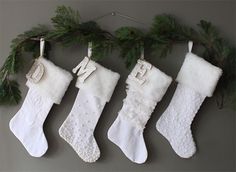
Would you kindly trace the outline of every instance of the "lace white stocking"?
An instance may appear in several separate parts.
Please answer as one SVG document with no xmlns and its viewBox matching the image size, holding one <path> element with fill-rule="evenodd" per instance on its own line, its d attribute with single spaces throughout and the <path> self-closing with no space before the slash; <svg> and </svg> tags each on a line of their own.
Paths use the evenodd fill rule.
<svg viewBox="0 0 236 172">
<path fill-rule="evenodd" d="M 67 142 L 68 142 L 81 158 L 86 162 L 95 162 L 100 156 L 100 151 L 96 141 L 94 137 L 94 130 L 101 114 L 104 107 L 107 102 L 93 95 L 87 91 L 83 90 L 79 90 L 74 104 L 70 113 L 60 128 L 59 131 L 60 136 Z"/>
<path fill-rule="evenodd" d="M 206 96 L 204 96 L 190 88 L 179 83 L 172 99 L 167 109 L 159 119 L 156 125 L 157 130 L 169 141 L 171 145 L 174 150 L 180 157 L 184 158 L 188 158 L 192 156 L 196 151 L 196 147 L 192 135 L 191 128 L 191 124 L 197 112 L 200 107 Z"/>
<path fill-rule="evenodd" d="M 161 100 L 168 88 L 172 80 L 171 78 L 148 62 L 143 60 L 138 60 L 138 61 L 131 73 L 129 75 L 126 81 L 127 85 L 127 95 L 123 102 L 123 106 L 118 115 L 118 116 L 108 131 L 108 138 L 121 149 L 128 159 L 129 159 L 133 162 L 141 164 L 145 162 L 147 158 L 147 150 L 143 135 L 144 128 L 152 113 L 157 103 Z"/>
</svg>

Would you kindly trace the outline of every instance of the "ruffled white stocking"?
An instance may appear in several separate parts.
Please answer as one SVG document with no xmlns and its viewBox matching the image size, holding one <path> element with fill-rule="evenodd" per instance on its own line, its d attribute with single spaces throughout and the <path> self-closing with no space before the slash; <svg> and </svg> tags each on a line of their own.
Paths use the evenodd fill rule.
<svg viewBox="0 0 236 172">
<path fill-rule="evenodd" d="M 121 149 L 128 159 L 136 163 L 144 163 L 147 158 L 147 152 L 145 142 L 143 136 L 143 131 L 147 122 L 151 115 L 157 103 L 161 100 L 170 84 L 172 80 L 171 78 L 153 66 L 149 63 L 145 61 L 139 60 L 138 62 L 129 76 L 126 82 L 127 84 L 127 95 L 124 101 L 123 106 L 118 115 L 118 116 L 110 128 L 108 132 L 108 138 Z"/>
</svg>

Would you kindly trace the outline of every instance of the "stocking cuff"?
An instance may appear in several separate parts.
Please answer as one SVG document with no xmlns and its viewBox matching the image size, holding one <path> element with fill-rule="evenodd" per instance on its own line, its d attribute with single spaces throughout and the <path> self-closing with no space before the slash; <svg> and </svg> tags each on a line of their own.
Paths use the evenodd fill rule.
<svg viewBox="0 0 236 172">
<path fill-rule="evenodd" d="M 155 101 L 160 101 L 164 95 L 167 90 L 169 86 L 172 81 L 172 78 L 153 66 L 149 63 L 145 61 L 146 64 L 151 66 L 151 69 L 147 69 L 144 76 L 143 77 L 145 81 L 141 84 L 139 83 L 135 80 L 133 78 L 136 69 L 135 69 L 138 64 L 137 63 L 133 70 L 128 77 L 129 78 L 125 81 L 128 85 L 128 89 L 136 91 L 142 93 L 140 94 L 145 94 L 146 97 L 149 98 L 153 99 Z"/>
<path fill-rule="evenodd" d="M 88 68 L 90 65 L 96 67 L 96 69 L 82 84 L 77 78 L 76 87 L 88 91 L 95 96 L 100 98 L 107 102 L 109 102 L 115 88 L 120 77 L 120 75 L 119 74 L 108 69 L 100 65 L 92 60 L 90 60 L 87 65 Z"/>
<path fill-rule="evenodd" d="M 65 70 L 57 66 L 50 61 L 44 58 L 40 57 L 41 58 L 38 58 L 36 62 L 37 64 L 41 64 L 43 67 L 43 74 L 39 81 L 35 82 L 33 82 L 28 78 L 26 85 L 30 88 L 37 89 L 39 92 L 41 94 L 52 99 L 53 102 L 57 104 L 60 104 L 62 98 L 70 83 L 73 78 L 71 74 Z M 37 70 L 33 71 L 36 72 Z"/>
<path fill-rule="evenodd" d="M 181 83 L 188 86 L 201 94 L 206 96 L 211 97 L 214 91 L 216 86 L 219 79 L 222 74 L 222 70 L 219 68 L 211 64 L 202 58 L 192 53 L 188 53 L 185 58 L 184 62 L 179 72 L 176 80 Z"/>
</svg>

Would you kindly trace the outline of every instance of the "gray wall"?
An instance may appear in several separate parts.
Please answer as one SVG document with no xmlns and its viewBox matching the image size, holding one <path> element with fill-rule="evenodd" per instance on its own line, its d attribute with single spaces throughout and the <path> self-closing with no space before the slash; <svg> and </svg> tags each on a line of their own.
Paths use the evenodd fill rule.
<svg viewBox="0 0 236 172">
<path fill-rule="evenodd" d="M 101 157 L 96 163 L 90 164 L 84 163 L 77 155 L 70 146 L 59 137 L 58 133 L 58 129 L 70 111 L 78 90 L 74 86 L 75 80 L 71 84 L 61 104 L 53 107 L 45 122 L 44 127 L 45 134 L 48 140 L 49 148 L 46 154 L 41 158 L 36 158 L 30 157 L 22 145 L 10 131 L 8 125 L 9 121 L 21 106 L 21 104 L 14 106 L 0 106 L 0 171 L 14 172 L 17 171 L 28 171 L 33 172 L 48 171 L 67 172 L 79 171 L 151 171 L 234 171 L 236 162 L 235 159 L 235 112 L 228 109 L 218 110 L 215 104 L 214 98 L 207 98 L 202 106 L 193 123 L 192 128 L 198 151 L 195 156 L 187 160 L 179 158 L 171 148 L 169 144 L 155 129 L 155 123 L 168 105 L 176 87 L 176 83 L 172 84 L 166 95 L 161 102 L 157 105 L 156 109 L 147 125 L 144 134 L 149 154 L 147 162 L 142 165 L 137 165 L 129 161 L 117 147 L 107 139 L 106 132 L 116 117 L 118 112 L 122 105 L 122 101 L 125 96 L 125 80 L 129 72 L 120 58 L 118 52 L 114 53 L 100 63 L 121 74 L 121 78 L 117 87 L 111 100 L 106 106 L 95 131 L 95 135 L 101 151 Z M 115 10 L 137 18 L 141 21 L 147 23 L 147 26 L 142 26 L 117 17 L 109 17 L 104 19 L 99 22 L 103 28 L 112 31 L 121 26 L 134 26 L 147 30 L 155 14 L 170 13 L 179 17 L 181 21 L 190 25 L 194 25 L 201 19 L 211 20 L 220 30 L 224 36 L 232 42 L 236 40 L 235 28 L 236 16 L 236 3 L 232 1 L 199 1 L 195 0 L 183 1 L 88 1 L 35 1 L 31 0 L 25 1 L 0 1 L 0 65 L 2 65 L 9 52 L 10 41 L 18 34 L 38 24 L 50 24 L 50 17 L 54 15 L 54 11 L 57 5 L 62 4 L 68 5 L 79 10 L 84 21 L 94 18 L 108 12 Z M 81 47 L 63 48 L 58 45 L 53 47 L 50 58 L 56 64 L 70 71 L 84 56 L 87 53 L 85 47 Z M 166 59 L 161 59 L 154 57 L 147 57 L 153 64 L 174 78 L 180 68 L 187 50 L 186 45 L 178 45 Z M 25 74 L 30 67 L 26 63 L 25 70 L 16 77 L 21 85 L 23 99 L 27 92 Z"/>
</svg>

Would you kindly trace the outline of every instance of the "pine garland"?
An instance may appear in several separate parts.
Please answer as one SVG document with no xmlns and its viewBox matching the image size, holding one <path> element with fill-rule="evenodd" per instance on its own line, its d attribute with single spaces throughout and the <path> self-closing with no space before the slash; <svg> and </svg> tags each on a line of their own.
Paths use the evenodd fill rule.
<svg viewBox="0 0 236 172">
<path fill-rule="evenodd" d="M 24 32 L 24 33 L 17 36 L 17 38 L 13 39 L 11 43 L 11 50 L 10 54 L 7 58 L 0 71 L 0 104 L 18 104 L 21 98 L 21 93 L 19 89 L 19 85 L 16 80 L 12 79 L 14 75 L 18 73 L 23 67 L 23 63 L 22 54 L 24 52 L 29 52 L 33 53 L 33 57 L 38 57 L 39 55 L 39 47 L 38 42 L 32 41 L 30 39 L 35 38 L 43 36 L 47 34 L 48 30 L 46 26 L 40 25 L 36 27 L 35 27 L 28 31 Z M 48 51 L 50 46 L 48 44 L 45 53 L 47 54 Z"/>
<path fill-rule="evenodd" d="M 113 46 L 112 36 L 109 32 L 102 30 L 96 22 L 92 21 L 90 21 L 82 23 L 79 21 L 81 20 L 80 16 L 78 12 L 73 10 L 69 7 L 61 6 L 59 6 L 56 11 L 56 16 L 51 19 L 54 27 L 55 28 L 51 31 L 45 36 L 47 40 L 56 42 L 60 42 L 63 46 L 80 45 L 80 44 L 85 45 L 90 41 L 93 42 L 93 57 L 91 57 L 95 60 L 98 60 L 105 56 L 108 52 L 110 52 Z"/>
<path fill-rule="evenodd" d="M 144 47 L 146 52 L 153 53 L 159 57 L 166 57 L 171 51 L 175 44 L 186 43 L 191 40 L 197 45 L 202 47 L 202 51 L 197 53 L 211 63 L 223 69 L 223 75 L 220 80 L 215 93 L 216 102 L 218 107 L 222 108 L 230 103 L 232 109 L 236 109 L 236 74 L 234 70 L 236 69 L 236 52 L 235 48 L 222 38 L 216 28 L 209 22 L 201 20 L 198 26 L 197 30 L 182 24 L 174 17 L 170 15 L 159 15 L 154 18 L 152 26 L 148 33 L 144 33 L 136 28 L 130 27 L 123 27 L 116 30 L 114 35 L 100 28 L 98 24 L 94 21 L 82 22 L 79 13 L 69 7 L 59 6 L 56 10 L 56 15 L 51 20 L 53 25 L 53 29 L 49 29 L 45 26 L 40 25 L 22 34 L 18 35 L 16 39 L 12 40 L 10 54 L 7 58 L 0 71 L 0 104 L 15 104 L 19 102 L 21 98 L 21 93 L 19 89 L 19 85 L 16 80 L 12 79 L 23 67 L 22 52 L 30 52 L 34 58 L 39 57 L 39 43 L 31 38 L 37 38 L 44 37 L 47 42 L 45 54 L 47 58 L 50 48 L 50 43 L 59 43 L 63 46 L 67 47 L 73 45 L 87 45 L 88 42 L 93 42 L 93 51 L 92 58 L 96 61 L 106 57 L 108 53 L 111 53 L 113 49 L 118 48 L 120 51 L 120 55 L 124 60 L 127 67 L 130 68 L 135 64 L 140 55 L 141 48 Z"/>
<path fill-rule="evenodd" d="M 218 108 L 223 109 L 225 102 L 228 106 L 228 103 L 235 111 L 236 105 L 236 75 L 235 71 L 236 67 L 236 49 L 227 42 L 227 41 L 220 37 L 220 35 L 215 27 L 209 22 L 203 20 L 197 25 L 199 30 L 194 30 L 193 28 L 181 25 L 177 21 L 173 16 L 167 15 L 158 16 L 154 19 L 154 23 L 151 29 L 150 34 L 154 41 L 153 48 L 159 51 L 161 56 L 166 56 L 169 51 L 170 53 L 174 44 L 183 42 L 185 43 L 190 40 L 191 40 L 196 44 L 202 47 L 203 49 L 201 56 L 211 63 L 223 69 L 223 76 L 221 77 L 216 89 L 215 94 L 217 104 Z"/>
</svg>

